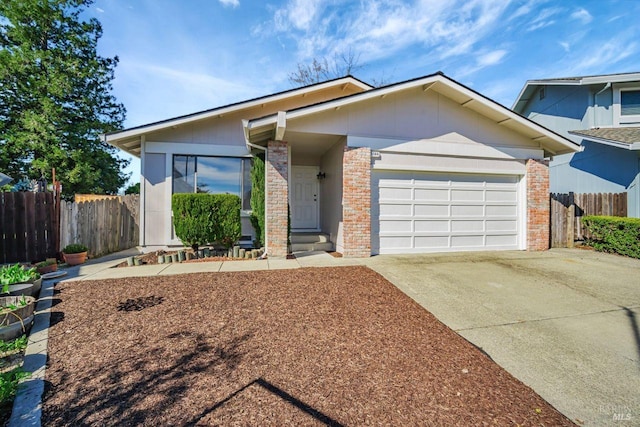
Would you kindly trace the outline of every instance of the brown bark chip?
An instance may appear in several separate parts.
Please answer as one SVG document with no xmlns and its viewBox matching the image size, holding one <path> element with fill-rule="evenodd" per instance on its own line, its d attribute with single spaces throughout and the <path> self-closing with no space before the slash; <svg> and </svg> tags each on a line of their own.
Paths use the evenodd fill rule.
<svg viewBox="0 0 640 427">
<path fill-rule="evenodd" d="M 569 425 L 573 424 L 532 391 L 376 273 L 364 267 L 347 267 L 230 273 L 220 273 L 59 283 L 56 287 L 59 301 L 53 308 L 43 414 L 43 425 L 370 425 Z"/>
</svg>

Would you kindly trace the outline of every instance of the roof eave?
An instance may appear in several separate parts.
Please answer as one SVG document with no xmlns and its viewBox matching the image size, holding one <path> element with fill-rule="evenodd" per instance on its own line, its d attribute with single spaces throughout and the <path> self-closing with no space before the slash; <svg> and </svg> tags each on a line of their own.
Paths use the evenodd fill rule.
<svg viewBox="0 0 640 427">
<path fill-rule="evenodd" d="M 377 97 L 383 97 L 390 93 L 422 86 L 423 91 L 434 90 L 438 92 L 443 91 L 443 86 L 462 94 L 465 99 L 460 105 L 474 110 L 479 114 L 483 115 L 482 108 L 488 108 L 501 117 L 500 124 L 512 121 L 509 126 L 516 132 L 528 129 L 535 131 L 531 139 L 537 142 L 547 155 L 555 155 L 571 153 L 579 150 L 580 145 L 528 119 L 471 89 L 461 84 L 441 73 L 437 73 L 432 75 L 356 94 L 340 99 L 327 101 L 311 106 L 298 108 L 285 113 L 288 120 L 332 109 L 338 109 L 352 102 L 365 100 Z M 278 118 L 277 113 L 269 116 L 251 120 L 247 124 L 248 130 L 262 128 L 276 125 Z"/>
<path fill-rule="evenodd" d="M 269 102 L 273 102 L 292 97 L 313 91 L 320 91 L 335 86 L 350 84 L 356 86 L 364 91 L 371 90 L 373 87 L 358 79 L 351 75 L 320 83 L 277 93 L 213 109 L 148 124 L 105 134 L 104 141 L 110 144 L 116 146 L 117 141 L 134 137 L 164 129 L 179 126 L 188 123 L 207 119 L 212 117 L 221 116 L 253 107 Z"/>
<path fill-rule="evenodd" d="M 632 151 L 636 151 L 640 150 L 640 141 L 632 143 L 626 143 L 605 138 L 601 138 L 593 136 L 583 134 L 571 131 L 569 131 L 569 135 L 570 134 L 577 136 L 585 140 L 614 147 Z"/>
</svg>

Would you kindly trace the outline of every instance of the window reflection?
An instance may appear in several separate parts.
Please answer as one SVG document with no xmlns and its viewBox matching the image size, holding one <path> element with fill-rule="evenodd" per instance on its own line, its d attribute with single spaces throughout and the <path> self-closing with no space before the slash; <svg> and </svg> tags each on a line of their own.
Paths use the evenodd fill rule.
<svg viewBox="0 0 640 427">
<path fill-rule="evenodd" d="M 251 180 L 250 176 L 251 164 L 251 159 L 244 158 L 173 155 L 173 193 L 191 193 L 195 192 L 213 194 L 234 194 L 240 196 L 242 200 L 242 209 L 250 210 Z"/>
</svg>

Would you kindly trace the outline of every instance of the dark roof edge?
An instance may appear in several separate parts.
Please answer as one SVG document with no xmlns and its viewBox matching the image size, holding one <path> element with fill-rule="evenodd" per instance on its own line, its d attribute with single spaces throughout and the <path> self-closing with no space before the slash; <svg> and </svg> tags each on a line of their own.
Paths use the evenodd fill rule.
<svg viewBox="0 0 640 427">
<path fill-rule="evenodd" d="M 171 122 L 177 120 L 188 119 L 188 118 L 210 113 L 214 113 L 216 111 L 229 108 L 270 98 L 305 89 L 313 88 L 315 86 L 323 85 L 347 78 L 351 78 L 364 85 L 373 88 L 371 85 L 357 78 L 349 74 L 347 75 L 309 85 L 294 88 L 266 95 L 220 106 L 210 109 L 203 110 L 158 121 L 144 124 L 106 133 L 104 135 L 108 136 L 136 130 Z"/>
</svg>

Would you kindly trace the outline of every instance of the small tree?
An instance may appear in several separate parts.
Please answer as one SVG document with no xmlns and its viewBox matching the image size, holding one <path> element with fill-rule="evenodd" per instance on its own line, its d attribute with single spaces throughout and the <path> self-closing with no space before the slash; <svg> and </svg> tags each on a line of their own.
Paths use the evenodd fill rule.
<svg viewBox="0 0 640 427">
<path fill-rule="evenodd" d="M 258 248 L 264 244 L 265 234 L 265 170 L 264 155 L 259 155 L 254 157 L 251 172 L 251 180 L 252 184 L 250 205 L 251 205 L 252 212 L 250 220 L 256 233 L 256 241 Z"/>
<path fill-rule="evenodd" d="M 131 194 L 140 194 L 140 184 L 138 181 L 138 183 L 130 185 L 125 189 L 125 193 L 126 195 Z"/>
</svg>

